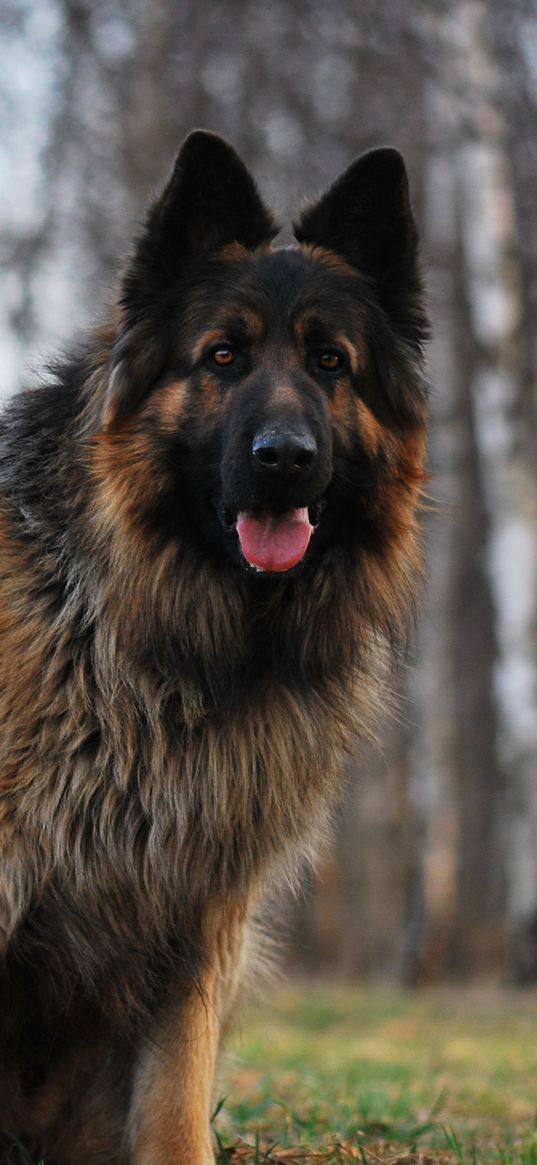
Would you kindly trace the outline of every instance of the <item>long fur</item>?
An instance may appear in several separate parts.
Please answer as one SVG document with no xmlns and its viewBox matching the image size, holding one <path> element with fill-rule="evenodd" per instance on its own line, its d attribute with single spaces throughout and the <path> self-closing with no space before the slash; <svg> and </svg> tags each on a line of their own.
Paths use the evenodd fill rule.
<svg viewBox="0 0 537 1165">
<path fill-rule="evenodd" d="M 269 878 L 313 850 L 339 786 L 342 755 L 371 733 L 393 650 L 403 641 L 421 569 L 417 514 L 423 472 L 425 407 L 421 347 L 427 325 L 404 167 L 396 150 L 375 151 L 355 163 L 297 225 L 298 249 L 271 251 L 274 224 L 241 161 L 221 139 L 198 132 L 187 139 L 165 192 L 149 213 L 110 320 L 38 389 L 24 392 L 7 407 L 2 423 L 0 542 L 1 773 L 0 974 L 0 1123 L 52 1162 L 204 1165 L 212 1159 L 207 1127 L 211 1084 L 220 1040 L 246 961 L 249 918 Z M 235 509 L 271 507 L 270 486 L 249 479 L 243 451 L 261 411 L 284 419 L 299 413 L 327 450 L 321 474 L 325 509 L 303 564 L 288 573 L 258 577 L 239 560 L 237 542 L 215 519 L 214 491 L 237 498 Z M 274 349 L 225 381 L 204 354 L 233 312 L 250 336 L 277 336 L 293 317 L 295 353 Z M 322 314 L 349 352 L 346 372 L 335 378 L 299 365 L 312 318 Z M 275 511 L 314 502 L 314 475 L 307 496 L 274 494 Z"/>
</svg>

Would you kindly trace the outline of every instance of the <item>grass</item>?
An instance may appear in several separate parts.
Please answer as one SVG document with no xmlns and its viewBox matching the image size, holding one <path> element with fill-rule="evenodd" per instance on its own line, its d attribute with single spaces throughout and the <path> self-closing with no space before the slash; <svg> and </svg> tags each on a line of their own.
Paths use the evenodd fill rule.
<svg viewBox="0 0 537 1165">
<path fill-rule="evenodd" d="M 226 1077 L 226 1095 L 214 1116 L 219 1165 L 440 1165 L 537 1165 L 537 996 L 481 992 L 421 994 L 307 987 L 282 990 L 270 1001 L 246 1013 L 232 1041 Z M 1 1160 L 9 1165 L 32 1165 L 16 1138 L 10 1138 Z"/>
<path fill-rule="evenodd" d="M 272 1001 L 248 1013 L 232 1043 L 231 1063 L 226 1080 L 226 1098 L 215 1120 L 219 1150 L 219 1165 L 257 1165 L 274 1162 L 286 1165 L 323 1165 L 352 1162 L 375 1165 L 537 1165 L 537 998 L 482 993 L 411 994 L 311 988 L 281 992 Z"/>
</svg>

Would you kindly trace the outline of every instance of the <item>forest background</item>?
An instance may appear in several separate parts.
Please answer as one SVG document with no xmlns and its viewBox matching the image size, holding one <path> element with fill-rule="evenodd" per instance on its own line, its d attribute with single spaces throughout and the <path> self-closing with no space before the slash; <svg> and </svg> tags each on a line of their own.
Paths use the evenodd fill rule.
<svg viewBox="0 0 537 1165">
<path fill-rule="evenodd" d="M 335 843 L 300 899 L 281 906 L 294 964 L 338 976 L 415 984 L 473 978 L 528 983 L 537 981 L 537 9 L 536 0 L 159 0 L 3 0 L 0 16 L 0 251 L 0 392 L 5 395 L 82 326 L 99 318 L 145 204 L 166 175 L 180 141 L 194 125 L 226 135 L 251 167 L 269 203 L 289 222 L 303 200 L 325 188 L 355 155 L 374 145 L 395 144 L 406 157 L 428 275 L 433 321 L 429 359 L 432 417 L 425 529 L 429 567 L 419 631 L 398 681 L 397 712 L 385 719 L 381 747 L 351 765 L 346 801 L 335 823 Z"/>
</svg>

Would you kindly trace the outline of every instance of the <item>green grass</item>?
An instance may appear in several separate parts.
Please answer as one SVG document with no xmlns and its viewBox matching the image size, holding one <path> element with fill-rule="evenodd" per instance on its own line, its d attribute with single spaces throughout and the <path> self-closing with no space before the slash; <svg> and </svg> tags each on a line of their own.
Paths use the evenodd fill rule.
<svg viewBox="0 0 537 1165">
<path fill-rule="evenodd" d="M 218 1145 L 218 1165 L 347 1165 L 352 1162 L 362 1165 L 537 1165 L 537 996 L 479 992 L 409 993 L 303 987 L 280 991 L 272 1000 L 245 1013 L 232 1041 L 223 1088 L 226 1095 L 213 1119 Z M 29 1158 L 12 1137 L 1 1159 L 9 1165 L 30 1165 Z"/>
<path fill-rule="evenodd" d="M 225 1085 L 226 1099 L 216 1119 L 221 1165 L 273 1162 L 322 1165 L 329 1162 L 399 1165 L 537 1165 L 537 999 L 484 992 L 423 995 L 305 988 L 281 992 L 272 1001 L 249 1012 L 233 1040 Z"/>
</svg>

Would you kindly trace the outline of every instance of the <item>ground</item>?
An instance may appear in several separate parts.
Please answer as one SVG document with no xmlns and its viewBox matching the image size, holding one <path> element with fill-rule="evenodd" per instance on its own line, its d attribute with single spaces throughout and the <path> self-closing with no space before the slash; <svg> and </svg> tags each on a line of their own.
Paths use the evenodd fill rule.
<svg viewBox="0 0 537 1165">
<path fill-rule="evenodd" d="M 280 992 L 245 1015 L 233 1039 L 223 1101 L 214 1122 L 219 1141 L 220 1165 L 259 1165 L 264 1162 L 304 1165 L 357 1162 L 367 1165 L 537 1165 L 537 995 L 501 993 L 484 988 L 470 991 L 416 994 L 302 986 Z"/>
<path fill-rule="evenodd" d="M 219 1165 L 342 1165 L 353 1162 L 362 1165 L 537 1165 L 537 993 L 502 993 L 484 988 L 461 992 L 412 993 L 303 985 L 280 991 L 244 1013 L 231 1044 L 220 1103 L 214 1119 Z M 23 1149 L 10 1139 L 9 1165 L 31 1165 Z"/>
</svg>

